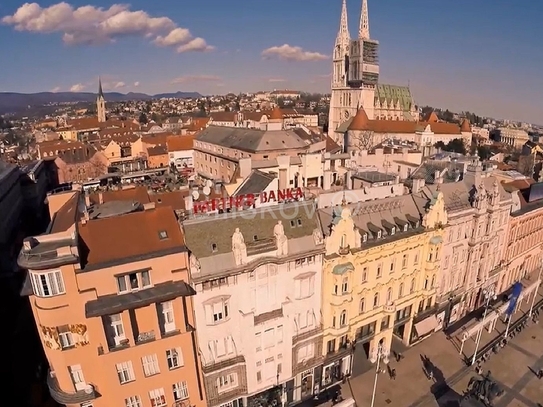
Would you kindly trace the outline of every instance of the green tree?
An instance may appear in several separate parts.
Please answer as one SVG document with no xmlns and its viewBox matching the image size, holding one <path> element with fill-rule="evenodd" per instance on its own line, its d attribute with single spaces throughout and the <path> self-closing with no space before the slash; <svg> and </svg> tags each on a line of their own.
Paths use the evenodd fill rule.
<svg viewBox="0 0 543 407">
<path fill-rule="evenodd" d="M 138 120 L 140 124 L 146 124 L 148 123 L 148 119 L 146 114 L 143 112 L 141 112 Z"/>
<path fill-rule="evenodd" d="M 483 160 L 487 160 L 492 156 L 492 152 L 489 146 L 479 146 L 477 149 L 478 156 Z"/>
<path fill-rule="evenodd" d="M 160 118 L 158 116 L 154 111 L 151 115 L 151 120 L 155 122 L 158 122 Z"/>
</svg>

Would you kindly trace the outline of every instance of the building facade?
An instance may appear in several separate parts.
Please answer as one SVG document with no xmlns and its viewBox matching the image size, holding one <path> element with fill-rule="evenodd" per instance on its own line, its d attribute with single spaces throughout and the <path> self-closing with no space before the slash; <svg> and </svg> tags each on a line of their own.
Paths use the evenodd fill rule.
<svg viewBox="0 0 543 407">
<path fill-rule="evenodd" d="M 188 285 L 188 258 L 179 225 L 171 208 L 156 208 L 133 201 L 114 201 L 99 205 L 90 205 L 77 190 L 50 196 L 50 209 L 57 209 L 47 234 L 26 239 L 18 261 L 20 266 L 29 270 L 24 292 L 29 296 L 38 331 L 50 367 L 47 382 L 51 395 L 58 403 L 69 406 L 103 407 L 118 406 L 128 407 L 205 406 L 205 395 L 197 351 L 191 298 L 195 291 Z"/>
<path fill-rule="evenodd" d="M 506 192 L 496 177 L 492 176 L 492 168 L 485 168 L 476 156 L 468 166 L 460 181 L 451 179 L 448 183 L 438 179 L 435 185 L 424 185 L 424 180 L 420 179 L 414 180 L 413 193 L 426 199 L 439 191 L 443 194 L 448 217 L 438 278 L 438 306 L 435 311 L 438 318 L 446 326 L 455 322 L 463 316 L 483 305 L 484 299 L 483 290 L 493 288 L 498 295 L 500 291 L 499 282 L 507 272 L 504 261 L 508 227 L 509 214 L 511 207 L 511 194 Z"/>
<path fill-rule="evenodd" d="M 436 318 L 426 312 L 434 306 L 443 230 L 447 217 L 442 194 L 438 193 L 429 200 L 420 200 L 411 195 L 398 196 L 370 202 L 348 204 L 320 210 L 319 215 L 326 240 L 326 252 L 323 268 L 323 315 L 324 339 L 323 386 L 329 386 L 351 374 L 357 375 L 381 344 L 389 350 L 394 346 L 393 337 L 405 344 L 412 344 L 438 328 Z"/>
<path fill-rule="evenodd" d="M 195 312 L 208 406 L 248 406 L 285 405 L 312 397 L 319 391 L 322 358 L 321 293 L 321 267 L 324 248 L 312 201 L 250 210 L 243 213 L 200 217 L 183 222 L 187 245 L 191 253 L 190 267 L 195 289 Z"/>
</svg>

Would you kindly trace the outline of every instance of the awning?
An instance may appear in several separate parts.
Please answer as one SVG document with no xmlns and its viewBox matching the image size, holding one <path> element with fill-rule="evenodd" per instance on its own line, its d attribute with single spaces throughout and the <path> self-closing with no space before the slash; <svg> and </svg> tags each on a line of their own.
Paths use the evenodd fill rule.
<svg viewBox="0 0 543 407">
<path fill-rule="evenodd" d="M 355 269 L 353 264 L 349 262 L 348 263 L 340 264 L 335 266 L 333 269 L 332 273 L 337 275 L 341 275 L 349 271 L 353 271 Z"/>
<path fill-rule="evenodd" d="M 438 325 L 438 323 L 437 319 L 435 315 L 432 315 L 427 318 L 415 324 L 415 328 L 419 337 L 425 336 L 426 335 L 430 333 L 436 329 Z"/>
</svg>

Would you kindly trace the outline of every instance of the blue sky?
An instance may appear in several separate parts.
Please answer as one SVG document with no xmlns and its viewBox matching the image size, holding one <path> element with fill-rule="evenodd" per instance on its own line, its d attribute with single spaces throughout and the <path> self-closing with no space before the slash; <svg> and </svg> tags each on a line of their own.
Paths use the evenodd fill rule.
<svg viewBox="0 0 543 407">
<path fill-rule="evenodd" d="M 329 91 L 331 61 L 323 57 L 330 55 L 338 29 L 341 0 L 178 0 L 130 1 L 130 11 L 144 10 L 151 17 L 168 17 L 144 27 L 131 27 L 132 22 L 146 20 L 141 14 L 124 16 L 122 24 L 117 20 L 107 26 L 109 30 L 96 34 L 94 25 L 85 26 L 72 18 L 65 6 L 42 15 L 43 10 L 59 2 L 45 0 L 22 18 L 6 18 L 0 26 L 0 46 L 5 57 L 1 62 L 0 91 L 35 92 L 39 91 L 80 89 L 94 91 L 98 75 L 102 76 L 106 90 L 135 91 L 154 93 L 180 90 L 219 93 L 286 88 L 310 91 Z M 369 0 L 371 36 L 380 41 L 381 82 L 410 86 L 418 104 L 428 104 L 518 120 L 542 122 L 541 96 L 543 89 L 543 49 L 540 38 L 540 17 L 543 13 L 543 2 L 531 0 L 462 0 L 450 1 L 410 0 Z M 284 45 L 303 48 L 291 58 L 306 55 L 305 61 L 283 60 L 272 54 L 270 58 L 262 58 L 263 50 Z M 348 0 L 350 34 L 357 35 L 361 0 Z M 24 3 L 16 0 L 1 0 L 0 17 L 12 16 Z M 115 2 L 100 0 L 70 1 L 74 9 L 88 5 L 108 10 Z M 106 19 L 88 8 L 78 13 L 92 16 L 94 24 Z M 167 33 L 176 28 L 187 28 L 190 32 L 178 31 L 182 38 L 167 38 Z M 189 42 L 197 51 L 175 52 Z"/>
</svg>

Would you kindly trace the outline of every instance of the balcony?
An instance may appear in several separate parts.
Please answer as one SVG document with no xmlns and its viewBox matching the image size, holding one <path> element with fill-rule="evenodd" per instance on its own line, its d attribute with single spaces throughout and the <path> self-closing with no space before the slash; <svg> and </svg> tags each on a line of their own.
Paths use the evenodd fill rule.
<svg viewBox="0 0 543 407">
<path fill-rule="evenodd" d="M 45 270 L 69 264 L 76 264 L 79 260 L 79 256 L 75 237 L 64 236 L 56 238 L 51 235 L 44 235 L 42 236 L 32 237 L 24 239 L 23 247 L 18 257 L 18 264 L 21 268 L 35 270 Z"/>
<path fill-rule="evenodd" d="M 99 397 L 100 395 L 95 386 L 91 384 L 88 384 L 86 389 L 73 392 L 68 392 L 61 389 L 54 372 L 49 371 L 47 378 L 47 384 L 52 398 L 57 402 L 63 405 L 79 404 L 91 401 Z"/>
<path fill-rule="evenodd" d="M 211 361 L 203 365 L 202 369 L 204 374 L 208 374 L 231 367 L 236 365 L 245 364 L 245 358 L 242 354 L 225 360 L 219 361 Z"/>
</svg>

